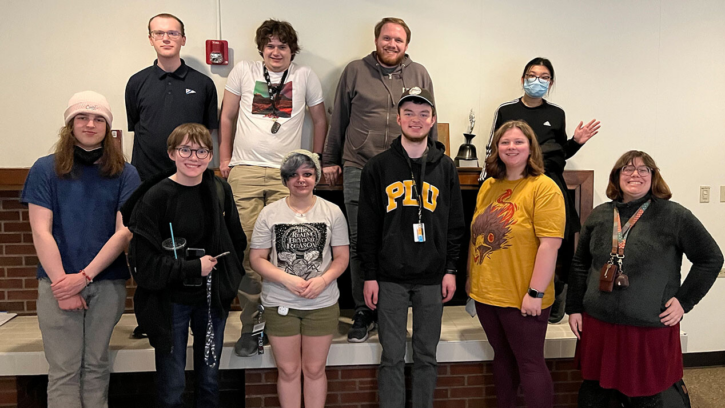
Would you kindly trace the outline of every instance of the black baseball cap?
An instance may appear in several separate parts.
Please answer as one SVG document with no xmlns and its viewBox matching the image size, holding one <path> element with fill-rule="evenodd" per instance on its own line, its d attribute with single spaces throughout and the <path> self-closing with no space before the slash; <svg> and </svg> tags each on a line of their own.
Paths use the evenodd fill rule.
<svg viewBox="0 0 725 408">
<path fill-rule="evenodd" d="M 410 100 L 417 99 L 422 101 L 428 104 L 435 109 L 434 99 L 431 93 L 427 90 L 423 88 L 417 87 L 412 87 L 405 91 L 398 102 L 398 106 L 402 105 L 406 100 Z"/>
</svg>

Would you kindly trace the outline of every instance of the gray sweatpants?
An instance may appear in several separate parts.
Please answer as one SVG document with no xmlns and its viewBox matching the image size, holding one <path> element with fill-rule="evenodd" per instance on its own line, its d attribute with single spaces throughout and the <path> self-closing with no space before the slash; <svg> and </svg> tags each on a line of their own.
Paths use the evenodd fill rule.
<svg viewBox="0 0 725 408">
<path fill-rule="evenodd" d="M 380 408 L 405 408 L 405 380 L 404 376 L 408 306 L 412 302 L 413 322 L 412 346 L 413 350 L 412 385 L 412 406 L 416 408 L 432 408 L 434 391 L 436 387 L 437 375 L 437 367 L 436 352 L 440 337 L 443 306 L 441 291 L 441 285 L 417 285 L 379 282 L 379 289 L 377 309 L 378 313 L 379 337 L 383 349 L 378 379 Z"/>
<path fill-rule="evenodd" d="M 107 407 L 108 387 L 110 376 L 110 366 L 108 349 L 112 332 L 124 311 L 126 292 L 124 280 L 103 280 L 94 282 L 80 292 L 89 308 L 84 311 L 67 311 L 60 309 L 50 287 L 51 283 L 48 279 L 40 279 L 39 283 L 37 308 L 45 355 L 49 365 L 48 376 L 48 408 Z"/>
</svg>

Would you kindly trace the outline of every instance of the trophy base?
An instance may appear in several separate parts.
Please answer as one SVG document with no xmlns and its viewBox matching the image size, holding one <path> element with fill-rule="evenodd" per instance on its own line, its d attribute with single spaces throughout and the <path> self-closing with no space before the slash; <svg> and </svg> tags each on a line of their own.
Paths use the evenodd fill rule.
<svg viewBox="0 0 725 408">
<path fill-rule="evenodd" d="M 457 167 L 466 168 L 475 168 L 479 167 L 477 159 L 473 159 L 469 160 L 465 159 L 457 159 L 456 161 Z"/>
</svg>

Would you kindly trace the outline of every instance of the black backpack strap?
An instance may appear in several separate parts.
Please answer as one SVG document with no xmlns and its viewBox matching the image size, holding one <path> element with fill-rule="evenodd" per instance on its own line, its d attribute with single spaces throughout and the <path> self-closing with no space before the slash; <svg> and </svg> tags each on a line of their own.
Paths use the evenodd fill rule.
<svg viewBox="0 0 725 408">
<path fill-rule="evenodd" d="M 219 178 L 215 176 L 214 178 L 217 197 L 222 215 L 224 215 L 225 194 L 224 187 L 222 182 Z"/>
</svg>

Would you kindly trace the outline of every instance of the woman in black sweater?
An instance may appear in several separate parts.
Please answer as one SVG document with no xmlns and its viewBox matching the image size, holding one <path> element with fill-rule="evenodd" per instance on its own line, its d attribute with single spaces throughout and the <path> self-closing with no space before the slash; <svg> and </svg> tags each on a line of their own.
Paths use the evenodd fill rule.
<svg viewBox="0 0 725 408">
<path fill-rule="evenodd" d="M 556 300 L 552 308 L 549 322 L 558 323 L 564 316 L 564 302 L 565 296 L 561 294 L 567 281 L 571 262 L 574 252 L 575 235 L 580 229 L 580 221 L 572 198 L 569 194 L 563 175 L 566 160 L 572 157 L 589 139 L 597 134 L 601 123 L 593 119 L 585 126 L 582 121 L 575 127 L 573 138 L 567 139 L 565 113 L 560 107 L 547 101 L 544 97 L 548 94 L 555 81 L 555 72 L 552 64 L 547 58 L 537 57 L 527 63 L 520 78 L 524 92 L 523 96 L 512 101 L 501 104 L 496 111 L 486 152 L 487 158 L 491 152 L 491 143 L 495 131 L 508 121 L 521 120 L 527 123 L 534 131 L 542 151 L 546 176 L 550 177 L 559 187 L 564 195 L 567 215 L 565 235 L 558 253 L 555 286 Z M 485 168 L 481 175 L 481 180 L 486 179 Z"/>
<path fill-rule="evenodd" d="M 579 395 L 579 407 L 608 407 L 609 400 L 616 391 L 630 400 L 632 407 L 659 406 L 673 388 L 678 388 L 683 372 L 679 322 L 702 298 L 712 286 L 723 263 L 723 255 L 714 239 L 691 212 L 677 203 L 670 201 L 671 193 L 653 159 L 646 152 L 630 151 L 619 158 L 610 174 L 607 196 L 613 200 L 594 209 L 582 229 L 579 244 L 572 265 L 567 306 L 570 327 L 579 340 L 576 357 L 584 379 Z M 693 263 L 687 277 L 681 285 L 681 267 L 683 253 Z"/>
</svg>

